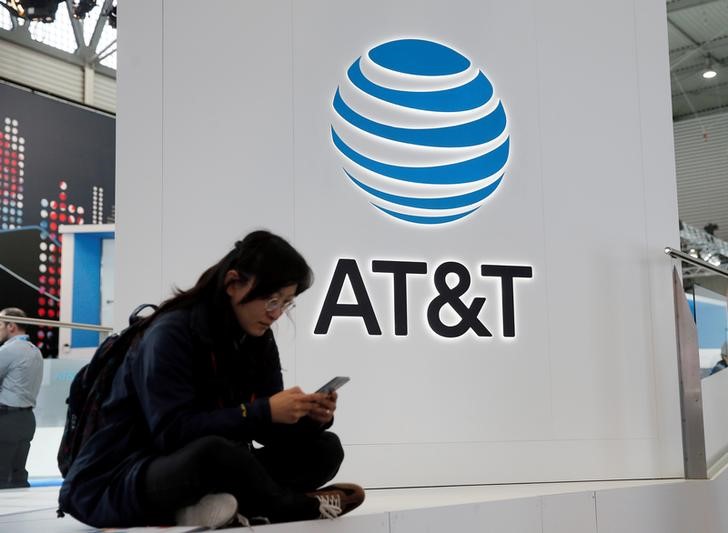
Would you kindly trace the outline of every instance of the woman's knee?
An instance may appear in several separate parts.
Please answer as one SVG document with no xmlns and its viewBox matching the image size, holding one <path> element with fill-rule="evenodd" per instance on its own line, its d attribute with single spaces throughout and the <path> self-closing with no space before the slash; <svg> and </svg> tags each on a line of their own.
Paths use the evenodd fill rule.
<svg viewBox="0 0 728 533">
<path fill-rule="evenodd" d="M 147 470 L 147 478 L 162 484 L 169 483 L 182 486 L 194 485 L 205 487 L 211 487 L 217 484 L 218 480 L 236 472 L 251 459 L 250 453 L 246 445 L 237 443 L 218 436 L 206 436 L 193 441 L 173 454 L 159 458 L 151 462 Z"/>
<path fill-rule="evenodd" d="M 337 472 L 344 458 L 344 452 L 343 447 L 339 438 L 335 433 L 326 431 L 322 433 L 317 441 L 318 454 L 321 460 L 327 465 L 329 465 L 334 472 Z"/>
<path fill-rule="evenodd" d="M 209 477 L 214 477 L 231 470 L 236 470 L 238 465 L 246 462 L 250 454 L 247 446 L 218 436 L 206 436 L 191 442 L 177 453 L 170 456 L 170 463 L 176 466 L 187 469 L 202 481 Z"/>
<path fill-rule="evenodd" d="M 179 508 L 190 505 L 206 494 L 220 492 L 229 492 L 230 477 L 235 470 L 237 463 L 246 461 L 244 454 L 249 454 L 247 447 L 243 450 L 239 444 L 219 436 L 208 436 L 193 441 L 174 453 L 151 461 L 144 474 L 144 498 L 151 509 L 156 509 L 165 516 Z"/>
<path fill-rule="evenodd" d="M 237 445 L 231 441 L 222 437 L 216 436 L 207 436 L 198 439 L 192 442 L 185 447 L 187 454 L 196 460 L 205 463 L 217 462 L 222 458 L 226 458 Z"/>
</svg>

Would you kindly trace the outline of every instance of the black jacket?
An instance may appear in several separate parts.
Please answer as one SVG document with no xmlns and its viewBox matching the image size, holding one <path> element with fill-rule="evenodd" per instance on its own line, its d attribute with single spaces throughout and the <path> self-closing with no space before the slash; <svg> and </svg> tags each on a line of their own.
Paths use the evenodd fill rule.
<svg viewBox="0 0 728 533">
<path fill-rule="evenodd" d="M 95 527 L 126 527 L 151 523 L 151 510 L 145 509 L 141 493 L 143 469 L 151 459 L 174 452 L 200 437 L 216 435 L 243 442 L 257 441 L 263 443 L 291 431 L 320 431 L 309 419 L 303 419 L 295 427 L 272 424 L 268 397 L 282 390 L 283 386 L 277 347 L 271 330 L 259 338 L 244 335 L 237 325 L 224 327 L 203 305 L 189 309 L 172 311 L 157 317 L 129 352 L 115 376 L 110 396 L 102 407 L 107 422 L 84 446 L 68 472 L 59 495 L 60 509 Z"/>
</svg>

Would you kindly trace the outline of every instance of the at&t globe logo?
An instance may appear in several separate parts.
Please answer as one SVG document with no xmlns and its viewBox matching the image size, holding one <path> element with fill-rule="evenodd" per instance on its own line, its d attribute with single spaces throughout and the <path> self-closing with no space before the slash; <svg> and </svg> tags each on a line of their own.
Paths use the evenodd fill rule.
<svg viewBox="0 0 728 533">
<path fill-rule="evenodd" d="M 505 110 L 491 83 L 482 71 L 458 51 L 437 42 L 419 39 L 399 39 L 375 46 L 353 62 L 334 96 L 331 134 L 333 143 L 343 157 L 344 171 L 350 180 L 367 195 L 374 206 L 391 217 L 417 224 L 443 224 L 463 218 L 478 209 L 502 182 L 509 157 L 509 133 Z"/>
</svg>

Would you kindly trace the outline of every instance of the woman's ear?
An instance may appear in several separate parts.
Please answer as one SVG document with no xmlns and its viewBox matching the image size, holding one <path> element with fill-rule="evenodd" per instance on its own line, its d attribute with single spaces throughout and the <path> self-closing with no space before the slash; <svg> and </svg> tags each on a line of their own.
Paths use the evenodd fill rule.
<svg viewBox="0 0 728 533">
<path fill-rule="evenodd" d="M 226 272 L 224 279 L 224 285 L 228 296 L 233 296 L 236 292 L 235 288 L 236 282 L 240 281 L 239 274 L 234 270 L 230 270 Z"/>
<path fill-rule="evenodd" d="M 224 279 L 225 290 L 228 295 L 238 301 L 243 299 L 252 288 L 253 278 L 245 280 L 241 279 L 240 274 L 234 270 L 230 270 L 226 272 Z"/>
</svg>

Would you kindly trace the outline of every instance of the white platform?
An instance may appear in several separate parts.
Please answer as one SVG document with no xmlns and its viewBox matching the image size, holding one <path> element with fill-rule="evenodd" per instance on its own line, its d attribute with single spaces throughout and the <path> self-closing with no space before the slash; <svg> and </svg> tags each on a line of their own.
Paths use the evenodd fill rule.
<svg viewBox="0 0 728 533">
<path fill-rule="evenodd" d="M 598 482 L 369 490 L 364 505 L 347 516 L 332 521 L 326 520 L 254 527 L 264 533 L 290 533 L 304 531 L 354 533 L 422 533 L 439 531 L 458 532 L 539 533 L 716 533 L 728 531 L 728 474 L 723 474 L 710 481 L 686 481 L 682 480 Z M 68 517 L 59 520 L 55 515 L 58 487 L 0 491 L 0 530 L 4 533 L 86 533 L 98 531 Z M 187 528 L 139 528 L 132 531 L 162 531 L 169 533 L 200 530 Z M 225 531 L 249 531 L 245 527 Z"/>
</svg>

